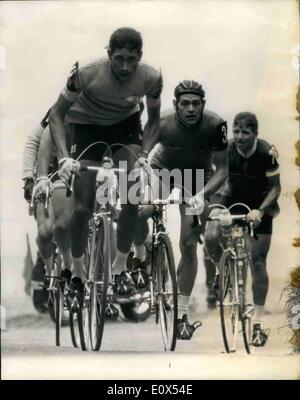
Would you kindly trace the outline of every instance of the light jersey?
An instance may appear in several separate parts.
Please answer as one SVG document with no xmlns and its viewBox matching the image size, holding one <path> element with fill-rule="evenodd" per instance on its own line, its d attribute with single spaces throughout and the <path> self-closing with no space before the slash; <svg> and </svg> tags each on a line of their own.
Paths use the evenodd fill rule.
<svg viewBox="0 0 300 400">
<path fill-rule="evenodd" d="M 67 115 L 67 122 L 71 123 L 109 126 L 114 125 L 126 119 L 140 110 L 139 103 L 144 96 L 154 99 L 158 99 L 162 89 L 162 77 L 160 72 L 146 64 L 138 63 L 136 70 L 129 80 L 125 82 L 120 82 L 116 77 L 113 72 L 108 58 L 102 58 L 84 66 L 78 67 L 78 63 L 75 64 L 70 74 L 66 85 L 61 94 L 67 100 L 74 102 Z"/>
<path fill-rule="evenodd" d="M 33 131 L 28 137 L 25 146 L 23 156 L 23 163 L 22 178 L 23 180 L 29 178 L 34 178 L 36 173 L 36 166 L 38 155 L 41 138 L 43 133 L 47 128 L 49 120 L 49 115 L 51 108 L 50 108 L 38 126 Z"/>
<path fill-rule="evenodd" d="M 199 169 L 204 170 L 204 182 L 206 183 L 213 174 L 213 152 L 227 149 L 227 125 L 225 121 L 216 114 L 208 110 L 204 110 L 201 122 L 193 127 L 186 127 L 178 119 L 176 112 L 173 110 L 169 110 L 161 117 L 159 139 L 159 144 L 157 149 L 152 156 L 151 163 L 154 167 L 163 168 L 170 170 L 178 168 L 179 170 L 190 169 L 194 170 Z"/>
<path fill-rule="evenodd" d="M 36 172 L 39 150 L 40 145 L 43 135 L 50 135 L 49 118 L 50 108 L 38 126 L 33 131 L 28 137 L 25 146 L 23 156 L 23 162 L 22 179 L 33 178 L 33 180 L 36 176 Z M 57 162 L 56 157 L 55 148 L 53 148 L 52 155 L 49 165 L 49 173 L 51 173 L 53 169 L 57 168 Z M 69 126 L 65 123 L 67 149 L 69 150 L 71 146 L 71 134 Z"/>
<path fill-rule="evenodd" d="M 228 179 L 224 194 L 232 198 L 236 202 L 241 202 L 245 203 L 251 208 L 259 208 L 269 190 L 268 183 L 268 177 L 279 174 L 278 154 L 276 148 L 264 140 L 257 139 L 252 155 L 247 158 L 238 152 L 237 147 L 232 138 L 228 144 L 229 172 Z M 280 210 L 276 201 L 266 212 L 268 215 L 275 215 Z"/>
</svg>

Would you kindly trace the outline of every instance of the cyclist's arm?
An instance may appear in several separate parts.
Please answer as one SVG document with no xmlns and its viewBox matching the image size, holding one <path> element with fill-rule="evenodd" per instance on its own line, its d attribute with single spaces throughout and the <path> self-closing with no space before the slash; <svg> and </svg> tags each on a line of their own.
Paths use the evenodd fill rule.
<svg viewBox="0 0 300 400">
<path fill-rule="evenodd" d="M 81 92 L 81 88 L 78 65 L 78 62 L 74 64 L 74 65 L 68 77 L 66 86 L 60 95 L 56 103 L 51 110 L 49 120 L 51 137 L 55 146 L 58 160 L 68 156 L 68 153 L 66 143 L 65 117 L 68 111 L 71 107 L 74 102 Z"/>
<path fill-rule="evenodd" d="M 56 103 L 52 109 L 50 115 L 49 121 L 51 137 L 56 148 L 57 156 L 58 160 L 59 160 L 65 157 L 68 157 L 68 153 L 66 143 L 66 139 L 65 122 L 64 124 L 65 117 L 68 111 L 72 105 L 73 101 L 66 100 L 61 94 Z"/>
<path fill-rule="evenodd" d="M 214 151 L 214 163 L 216 167 L 216 170 L 214 174 L 204 187 L 204 198 L 207 199 L 219 189 L 224 183 L 227 178 L 228 174 L 228 153 L 227 149 L 228 145 L 227 136 L 227 125 L 226 121 L 220 121 L 216 126 L 213 131 L 212 140 L 212 147 Z"/>
<path fill-rule="evenodd" d="M 281 192 L 280 176 L 279 172 L 278 174 L 271 176 L 267 177 L 269 189 L 268 193 L 259 207 L 259 211 L 260 209 L 264 214 L 268 207 L 272 206 L 274 203 L 279 197 Z"/>
<path fill-rule="evenodd" d="M 37 159 L 39 148 L 41 137 L 44 129 L 40 124 L 32 133 L 32 134 L 28 136 L 25 146 L 23 155 L 23 159 L 22 178 L 24 181 L 28 179 L 34 179 L 35 170 Z"/>
<path fill-rule="evenodd" d="M 38 155 L 37 166 L 37 177 L 43 176 L 47 176 L 48 174 L 49 165 L 53 152 L 53 143 L 51 138 L 49 126 L 45 129 L 41 139 Z"/>
<path fill-rule="evenodd" d="M 224 183 L 227 178 L 228 174 L 228 153 L 226 148 L 225 150 L 219 151 L 214 152 L 214 162 L 216 166 L 216 171 L 209 181 L 207 183 L 204 188 L 204 198 L 206 199 L 208 198 L 218 190 Z"/>
<path fill-rule="evenodd" d="M 147 96 L 147 104 L 148 120 L 145 126 L 144 130 L 142 148 L 142 153 L 145 152 L 149 154 L 152 149 L 158 140 L 160 124 L 160 108 L 161 106 L 160 97 L 156 99 L 148 98 Z"/>
</svg>

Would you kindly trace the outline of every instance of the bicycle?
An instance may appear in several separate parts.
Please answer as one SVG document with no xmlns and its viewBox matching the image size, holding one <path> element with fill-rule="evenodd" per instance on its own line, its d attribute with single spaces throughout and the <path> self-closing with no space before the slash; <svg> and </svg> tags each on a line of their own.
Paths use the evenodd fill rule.
<svg viewBox="0 0 300 400">
<path fill-rule="evenodd" d="M 231 353 L 236 351 L 240 321 L 245 350 L 249 354 L 251 353 L 252 327 L 251 321 L 254 311 L 254 306 L 251 304 L 247 304 L 247 274 L 251 264 L 251 257 L 246 238 L 246 234 L 250 234 L 254 238 L 253 223 L 246 221 L 246 214 L 235 215 L 229 212 L 235 207 L 245 207 L 249 213 L 251 211 L 249 207 L 242 203 L 236 203 L 227 208 L 218 204 L 214 204 L 209 207 L 222 207 L 229 216 L 228 224 L 226 230 L 221 229 L 223 242 L 225 242 L 224 250 L 219 263 L 219 276 L 218 283 L 221 326 L 223 341 L 226 353 Z M 208 221 L 219 221 L 222 228 L 222 211 L 220 215 L 208 217 Z"/>
<path fill-rule="evenodd" d="M 79 338 L 81 349 L 85 351 L 90 347 L 93 351 L 97 351 L 101 348 L 107 306 L 115 302 L 112 289 L 114 282 L 111 269 L 112 265 L 113 255 L 112 237 L 114 229 L 115 212 L 116 186 L 110 186 L 108 190 L 107 203 L 99 204 L 95 198 L 93 215 L 89 222 L 89 233 L 87 245 L 85 252 L 86 279 L 84 287 L 84 294 L 82 304 L 75 295 L 70 307 L 70 323 L 73 346 L 77 347 Z M 114 168 L 112 159 L 104 156 L 101 166 L 81 166 L 80 170 L 85 171 L 96 172 L 98 177 L 104 171 L 111 171 L 115 177 L 115 172 L 123 172 L 122 169 Z M 96 176 L 96 183 L 98 179 Z"/>
<path fill-rule="evenodd" d="M 167 231 L 165 225 L 165 212 L 168 205 L 173 204 L 180 204 L 179 200 L 168 199 L 159 199 L 149 202 L 141 201 L 140 205 L 152 205 L 154 208 L 151 217 L 153 222 L 152 227 L 151 241 L 147 242 L 147 253 L 146 264 L 150 264 L 149 285 L 149 290 L 144 293 L 143 300 L 149 303 L 149 312 L 155 315 L 155 319 L 156 325 L 160 324 L 164 348 L 165 351 L 174 351 L 176 346 L 177 332 L 178 302 L 178 290 L 175 263 L 172 245 Z M 145 193 L 147 179 L 146 176 L 150 177 L 150 173 L 141 168 L 140 180 L 141 188 L 141 198 Z M 130 316 L 138 318 L 139 310 L 135 311 L 135 306 L 129 305 L 127 312 L 130 312 Z M 149 315 L 146 310 L 145 314 Z"/>
</svg>

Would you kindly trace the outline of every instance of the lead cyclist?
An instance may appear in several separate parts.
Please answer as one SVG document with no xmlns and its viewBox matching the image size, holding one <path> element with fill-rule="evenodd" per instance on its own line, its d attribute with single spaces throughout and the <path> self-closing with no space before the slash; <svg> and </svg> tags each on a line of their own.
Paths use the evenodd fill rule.
<svg viewBox="0 0 300 400">
<path fill-rule="evenodd" d="M 73 172 L 76 174 L 74 189 L 75 206 L 70 223 L 71 245 L 73 264 L 71 287 L 72 292 L 83 293 L 85 274 L 83 255 L 88 236 L 88 221 L 92 214 L 95 195 L 95 172 L 79 172 L 80 166 L 75 160 L 88 145 L 80 164 L 98 164 L 108 147 L 103 142 L 110 144 L 114 161 L 117 168 L 120 161 L 127 162 L 127 172 L 145 165 L 148 155 L 156 140 L 156 135 L 159 129 L 160 103 L 160 96 L 162 88 L 162 77 L 159 71 L 141 62 L 142 54 L 142 38 L 140 33 L 131 28 L 121 28 L 114 31 L 110 38 L 106 57 L 84 65 L 75 64 L 69 76 L 66 84 L 50 114 L 50 124 L 51 134 L 57 150 L 59 167 L 59 176 L 67 185 Z M 121 193 L 123 200 L 117 226 L 117 252 L 113 265 L 113 271 L 116 276 L 114 290 L 116 296 L 129 298 L 137 293 L 134 282 L 126 269 L 126 264 L 132 243 L 134 230 L 138 214 L 138 205 L 130 202 L 126 193 Z M 73 159 L 69 157 L 66 146 L 64 121 L 66 116 L 73 129 L 72 155 Z M 145 95 L 148 119 L 143 133 L 141 127 L 139 103 Z M 132 184 L 128 183 L 128 191 Z M 99 141 L 103 143 L 93 144 Z"/>
</svg>

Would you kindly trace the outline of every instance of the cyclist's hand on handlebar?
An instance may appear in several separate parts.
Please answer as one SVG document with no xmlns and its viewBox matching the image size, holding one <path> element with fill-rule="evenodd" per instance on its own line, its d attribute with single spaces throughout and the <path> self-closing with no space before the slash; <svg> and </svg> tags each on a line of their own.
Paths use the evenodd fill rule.
<svg viewBox="0 0 300 400">
<path fill-rule="evenodd" d="M 34 182 L 33 178 L 26 178 L 24 182 L 24 199 L 29 203 L 31 202 L 32 194 L 33 194 Z"/>
<path fill-rule="evenodd" d="M 71 177 L 72 173 L 74 173 L 78 175 L 80 171 L 80 163 L 77 161 L 71 158 L 64 158 L 60 160 L 59 161 L 59 170 L 58 174 L 61 180 L 66 184 L 68 184 Z"/>
<path fill-rule="evenodd" d="M 43 177 L 37 178 L 37 180 L 35 188 L 35 198 L 40 201 L 45 201 L 45 196 L 47 189 L 48 186 L 49 188 L 49 196 L 52 196 L 54 189 L 55 188 L 47 176 Z"/>
<path fill-rule="evenodd" d="M 261 223 L 262 217 L 263 216 L 261 211 L 257 209 L 252 209 L 247 215 L 247 222 L 253 222 L 254 227 L 256 227 Z"/>
<path fill-rule="evenodd" d="M 196 195 L 190 198 L 188 202 L 191 208 L 197 212 L 197 214 L 201 215 L 203 212 L 205 207 L 205 203 L 203 197 L 203 195 L 196 194 Z"/>
</svg>

